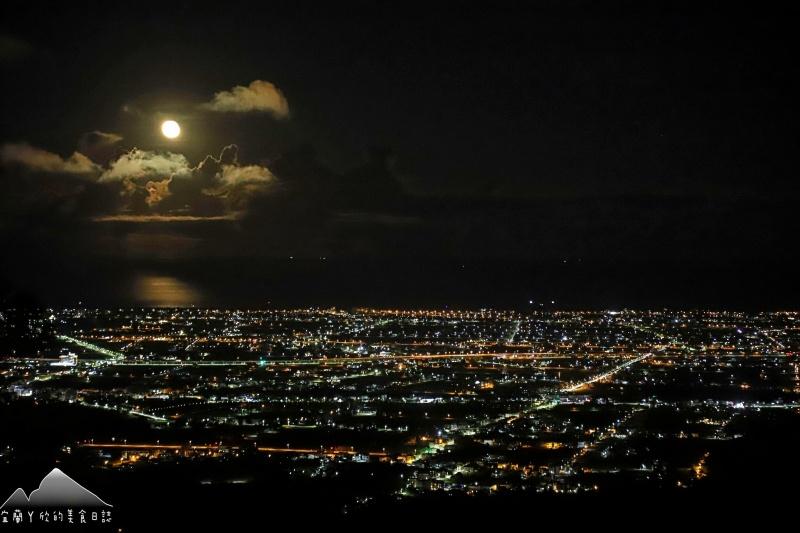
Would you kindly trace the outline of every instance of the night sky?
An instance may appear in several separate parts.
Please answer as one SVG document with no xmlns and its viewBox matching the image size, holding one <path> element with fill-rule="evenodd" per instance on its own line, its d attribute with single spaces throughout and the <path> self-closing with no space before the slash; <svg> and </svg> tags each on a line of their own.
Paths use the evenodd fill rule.
<svg viewBox="0 0 800 533">
<path fill-rule="evenodd" d="M 161 3 L 3 2 L 0 26 L 0 67 L 3 73 L 0 142 L 0 297 L 7 303 L 23 297 L 46 304 L 263 306 L 342 305 L 546 308 L 700 306 L 739 308 L 797 308 L 797 106 L 796 15 L 764 6 L 697 8 L 694 3 L 553 1 L 470 7 L 424 3 L 336 3 L 335 8 L 293 3 Z M 166 139 L 158 128 L 165 119 L 177 120 L 183 130 L 177 139 Z"/>
</svg>

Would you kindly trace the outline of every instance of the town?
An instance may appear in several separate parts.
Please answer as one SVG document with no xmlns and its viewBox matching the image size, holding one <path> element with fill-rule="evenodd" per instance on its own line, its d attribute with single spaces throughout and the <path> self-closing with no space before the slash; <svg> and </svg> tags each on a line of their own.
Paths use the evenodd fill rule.
<svg viewBox="0 0 800 533">
<path fill-rule="evenodd" d="M 3 409 L 32 416 L 42 409 L 92 421 L 85 431 L 57 444 L 54 461 L 77 461 L 99 471 L 132 472 L 164 468 L 192 469 L 200 486 L 258 483 L 261 473 L 276 470 L 290 480 L 332 480 L 349 488 L 336 494 L 343 514 L 378 502 L 422 498 L 437 494 L 496 495 L 524 491 L 553 494 L 581 494 L 626 489 L 694 489 L 726 466 L 715 463 L 732 443 L 747 436 L 764 418 L 796 423 L 800 408 L 800 313 L 749 313 L 698 311 L 546 311 L 333 309 L 251 310 L 132 308 L 110 310 L 73 308 L 21 313 L 16 310 L 3 311 L 4 336 L 30 351 L 12 351 L 0 364 Z M 3 462 L 13 462 L 20 451 L 12 432 L 4 431 L 0 441 Z"/>
</svg>

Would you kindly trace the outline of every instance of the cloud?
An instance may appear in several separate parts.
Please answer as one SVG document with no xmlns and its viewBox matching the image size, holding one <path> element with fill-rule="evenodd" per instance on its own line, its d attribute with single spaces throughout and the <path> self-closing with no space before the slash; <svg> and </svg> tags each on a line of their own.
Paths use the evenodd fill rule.
<svg viewBox="0 0 800 533">
<path fill-rule="evenodd" d="M 5 144 L 0 149 L 3 163 L 9 165 L 10 172 L 0 174 L 0 189 L 8 190 L 0 210 L 19 212 L 26 210 L 40 212 L 55 211 L 76 220 L 89 220 L 97 222 L 188 222 L 238 220 L 250 209 L 253 199 L 269 193 L 277 180 L 269 168 L 258 164 L 239 164 L 237 145 L 229 145 L 223 148 L 217 157 L 210 155 L 193 167 L 185 155 L 179 153 L 151 151 L 135 148 L 111 158 L 106 165 L 99 165 L 78 151 L 66 159 L 54 153 L 25 144 Z M 121 139 L 119 135 L 95 131 L 85 135 L 83 141 L 87 143 L 117 145 Z M 22 179 L 22 173 L 37 171 L 37 180 Z M 6 181 L 14 187 L 2 187 Z"/>
<path fill-rule="evenodd" d="M 220 174 L 220 179 L 224 185 L 232 186 L 249 183 L 251 184 L 271 182 L 274 178 L 271 172 L 265 167 L 257 165 L 240 166 L 232 165 L 222 165 L 222 170 Z"/>
<path fill-rule="evenodd" d="M 110 161 L 120 156 L 121 150 L 119 145 L 123 138 L 122 136 L 115 133 L 104 132 L 97 130 L 82 134 L 78 142 L 78 148 L 80 152 L 86 155 L 91 159 L 102 164 L 106 164 Z"/>
<path fill-rule="evenodd" d="M 148 181 L 145 187 L 148 195 L 145 200 L 148 206 L 152 206 L 171 196 L 171 192 L 169 188 L 172 178 L 170 177 L 160 181 Z"/>
<path fill-rule="evenodd" d="M 10 144 L 4 144 L 0 150 L 0 158 L 4 164 L 14 164 L 19 165 L 29 170 L 52 173 L 63 173 L 77 175 L 86 175 L 99 172 L 101 168 L 85 155 L 76 151 L 69 158 L 65 159 L 54 153 L 22 143 L 14 143 Z"/>
<path fill-rule="evenodd" d="M 94 131 L 88 132 L 81 136 L 79 142 L 79 146 L 84 146 L 107 145 L 114 144 L 121 141 L 123 137 L 117 134 L 108 132 L 103 132 L 95 129 Z"/>
<path fill-rule="evenodd" d="M 198 165 L 193 175 L 192 182 L 202 187 L 201 192 L 206 196 L 219 198 L 224 201 L 228 210 L 241 210 L 246 208 L 249 201 L 253 196 L 266 192 L 275 181 L 273 173 L 266 167 L 259 165 L 240 165 L 238 161 L 238 146 L 232 144 L 223 148 L 218 159 L 209 155 Z"/>
<path fill-rule="evenodd" d="M 194 221 L 188 217 L 199 217 L 195 220 L 228 220 L 228 216 L 248 209 L 251 199 L 268 191 L 276 179 L 269 169 L 260 165 L 240 165 L 238 161 L 238 147 L 230 144 L 221 150 L 219 157 L 208 155 L 196 167 L 192 167 L 186 157 L 181 154 L 166 152 L 156 152 L 134 149 L 113 160 L 99 178 L 99 184 L 113 188 L 122 203 L 115 212 L 106 213 L 112 217 L 92 218 L 96 221 L 118 221 L 133 222 L 132 218 L 114 218 L 113 215 L 136 216 L 136 222 Z M 151 215 L 158 215 L 163 218 L 147 218 Z M 173 215 L 185 218 L 172 219 Z"/>
<path fill-rule="evenodd" d="M 99 216 L 91 218 L 95 222 L 122 222 L 126 223 L 175 222 L 197 222 L 220 221 L 233 221 L 237 220 L 241 217 L 241 213 L 229 213 L 224 215 L 205 216 L 185 215 L 169 215 L 157 214 L 149 215 L 123 214 Z"/>
<path fill-rule="evenodd" d="M 191 174 L 192 168 L 184 155 L 170 152 L 156 152 L 134 148 L 111 163 L 108 169 L 104 171 L 100 177 L 101 182 L 107 181 L 138 180 L 148 178 L 164 178 L 182 175 L 187 176 Z"/>
<path fill-rule="evenodd" d="M 217 92 L 212 101 L 201 105 L 205 109 L 218 112 L 267 112 L 280 119 L 288 118 L 289 114 L 288 102 L 282 92 L 272 83 L 261 80 L 255 80 L 248 86 L 235 86 L 231 90 Z"/>
<path fill-rule="evenodd" d="M 224 202 L 227 209 L 238 211 L 246 210 L 252 198 L 267 192 L 274 181 L 274 176 L 266 167 L 255 165 L 244 166 L 230 165 L 222 165 L 221 170 L 216 177 L 218 184 L 215 188 L 204 189 L 204 194 L 221 198 Z"/>
</svg>

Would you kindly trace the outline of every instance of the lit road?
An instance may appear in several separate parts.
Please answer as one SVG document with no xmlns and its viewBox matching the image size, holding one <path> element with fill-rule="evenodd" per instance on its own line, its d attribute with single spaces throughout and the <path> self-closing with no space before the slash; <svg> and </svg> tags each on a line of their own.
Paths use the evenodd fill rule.
<svg viewBox="0 0 800 533">
<path fill-rule="evenodd" d="M 232 361 L 228 360 L 210 361 L 164 360 L 120 360 L 109 363 L 118 366 L 239 366 L 258 365 L 266 367 L 282 367 L 332 365 L 343 365 L 357 363 L 376 363 L 396 361 L 443 360 L 494 358 L 510 360 L 565 359 L 574 359 L 582 356 L 576 355 L 560 355 L 553 352 L 515 352 L 493 353 L 478 352 L 476 353 L 415 354 L 399 354 L 383 356 L 360 357 L 346 357 L 252 361 Z M 631 357 L 628 355 L 603 355 L 604 358 L 617 358 Z"/>
<path fill-rule="evenodd" d="M 92 343 L 68 336 L 64 335 L 59 335 L 56 337 L 60 340 L 69 342 L 86 349 L 113 359 L 115 360 L 124 359 L 124 354 L 116 351 L 107 349 Z"/>
<path fill-rule="evenodd" d="M 512 322 L 514 323 L 505 337 L 504 342 L 507 344 L 511 344 L 514 340 L 519 331 L 521 324 L 521 320 L 517 320 Z"/>
<path fill-rule="evenodd" d="M 171 444 L 149 443 L 121 443 L 117 442 L 107 443 L 83 442 L 78 444 L 79 447 L 94 449 L 150 450 L 162 450 L 185 451 L 198 450 L 207 451 L 225 449 L 235 450 L 242 449 L 238 446 L 226 446 L 218 444 Z M 362 454 L 374 457 L 385 457 L 389 455 L 385 452 L 371 451 L 364 452 L 350 448 L 317 448 L 267 447 L 255 447 L 257 451 L 270 454 L 308 454 L 331 455 L 357 455 Z"/>
<path fill-rule="evenodd" d="M 651 357 L 653 354 L 649 353 L 617 365 L 610 370 L 601 374 L 592 377 L 588 379 L 575 384 L 569 385 L 561 390 L 565 392 L 573 392 L 591 384 L 608 378 L 620 371 L 634 364 Z"/>
</svg>

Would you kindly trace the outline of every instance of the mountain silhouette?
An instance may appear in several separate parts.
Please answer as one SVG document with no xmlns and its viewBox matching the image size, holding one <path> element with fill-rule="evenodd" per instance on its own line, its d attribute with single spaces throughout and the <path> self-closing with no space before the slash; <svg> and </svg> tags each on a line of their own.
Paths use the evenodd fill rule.
<svg viewBox="0 0 800 533">
<path fill-rule="evenodd" d="M 17 488 L 14 492 L 6 501 L 0 508 L 1 509 L 8 507 L 9 508 L 15 507 L 13 508 L 25 507 L 29 505 L 29 501 L 26 494 L 22 488 Z"/>
<path fill-rule="evenodd" d="M 45 507 L 112 507 L 94 494 L 77 483 L 58 468 L 54 469 L 42 479 L 38 489 L 33 490 L 28 497 L 22 488 L 18 488 L 6 501 L 0 508 Z"/>
</svg>

